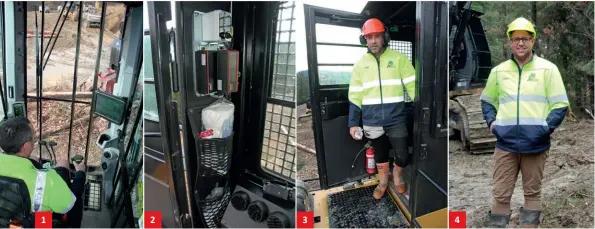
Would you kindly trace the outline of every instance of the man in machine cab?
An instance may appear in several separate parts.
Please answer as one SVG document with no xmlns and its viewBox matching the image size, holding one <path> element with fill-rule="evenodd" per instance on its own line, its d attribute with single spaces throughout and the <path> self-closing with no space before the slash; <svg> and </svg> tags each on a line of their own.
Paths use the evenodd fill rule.
<svg viewBox="0 0 595 229">
<path fill-rule="evenodd" d="M 30 121 L 22 115 L 14 118 L 10 118 L 0 123 L 0 146 L 4 153 L 0 153 L 0 178 L 10 178 L 23 181 L 26 185 L 30 199 L 30 206 L 25 206 L 29 208 L 32 215 L 35 212 L 44 212 L 48 211 L 62 215 L 61 219 L 62 223 L 68 222 L 68 227 L 76 228 L 80 227 L 82 218 L 82 196 L 86 179 L 84 162 L 80 163 L 74 163 L 76 171 L 72 184 L 70 182 L 71 178 L 69 166 L 69 162 L 63 159 L 58 161 L 55 169 L 45 167 L 37 160 L 31 158 L 31 154 L 36 145 L 34 139 L 34 130 Z M 23 211 L 22 206 L 15 206 L 11 204 L 11 200 L 4 197 L 0 199 L 0 207 L 4 212 L 0 216 L 5 217 L 13 217 L 10 215 Z"/>
<path fill-rule="evenodd" d="M 522 228 L 530 227 L 534 228 L 538 226 L 542 208 L 541 199 L 541 188 L 543 173 L 548 152 L 550 148 L 550 136 L 562 122 L 567 112 L 569 103 L 560 72 L 555 64 L 535 55 L 533 50 L 536 34 L 533 24 L 524 18 L 517 18 L 508 27 L 506 35 L 513 54 L 510 59 L 493 68 L 481 97 L 483 115 L 488 126 L 497 139 L 496 149 L 494 154 L 493 195 L 491 211 L 489 215 L 489 227 L 506 227 L 511 217 L 511 207 L 510 203 L 519 171 L 522 175 L 524 198 L 524 206 L 520 208 L 519 221 Z"/>
<path fill-rule="evenodd" d="M 354 65 L 348 95 L 350 103 L 348 124 L 350 128 L 350 135 L 357 140 L 361 140 L 360 128 L 363 124 L 363 135 L 370 140 L 375 151 L 375 160 L 380 181 L 373 194 L 374 198 L 379 199 L 383 197 L 387 187 L 390 174 L 389 169 L 389 150 L 391 145 L 396 152 L 394 156 L 393 181 L 397 192 L 407 195 L 407 188 L 402 176 L 404 167 L 407 166 L 409 160 L 408 143 L 407 115 L 406 94 L 413 100 L 415 96 L 415 70 L 407 56 L 388 48 L 390 37 L 388 30 L 380 20 L 373 18 L 366 21 L 363 26 L 360 42 L 368 47 L 368 52 Z"/>
</svg>

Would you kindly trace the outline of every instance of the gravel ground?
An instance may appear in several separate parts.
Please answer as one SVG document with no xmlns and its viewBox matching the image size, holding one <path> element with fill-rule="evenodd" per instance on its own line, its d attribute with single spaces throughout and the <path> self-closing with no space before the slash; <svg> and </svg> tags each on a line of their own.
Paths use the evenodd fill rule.
<svg viewBox="0 0 595 229">
<path fill-rule="evenodd" d="M 297 179 L 303 180 L 307 179 L 318 178 L 318 174 L 317 165 L 316 155 L 306 151 L 298 148 L 297 161 Z M 311 116 L 298 119 L 297 124 L 297 139 L 298 143 L 302 145 L 310 148 L 315 150 L 314 138 L 312 128 L 312 121 Z M 307 187 L 311 190 L 318 189 L 320 188 L 318 179 L 310 182 L 305 183 Z M 297 107 L 297 117 L 303 116 L 306 112 L 306 104 Z"/>
<path fill-rule="evenodd" d="M 542 187 L 543 210 L 541 227 L 555 228 L 572 227 L 593 228 L 593 166 L 594 160 L 593 149 L 593 120 L 583 120 L 578 122 L 567 122 L 554 133 L 552 139 L 552 145 L 546 165 Z M 467 227 L 487 227 L 487 213 L 490 209 L 492 181 L 493 155 L 471 155 L 464 151 L 459 141 L 451 140 L 449 146 L 449 207 L 453 210 L 467 211 Z M 513 213 L 509 227 L 518 227 L 518 211 L 523 203 L 521 176 L 519 175 L 511 202 Z"/>
</svg>

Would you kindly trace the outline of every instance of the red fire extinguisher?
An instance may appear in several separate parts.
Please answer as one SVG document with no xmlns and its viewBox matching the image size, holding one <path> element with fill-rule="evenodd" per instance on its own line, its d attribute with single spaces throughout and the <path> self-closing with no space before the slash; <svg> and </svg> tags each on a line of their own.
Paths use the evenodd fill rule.
<svg viewBox="0 0 595 229">
<path fill-rule="evenodd" d="M 376 168 L 374 156 L 375 152 L 373 147 L 369 146 L 368 145 L 366 152 L 366 169 L 367 173 L 371 174 L 375 174 L 376 172 Z"/>
</svg>

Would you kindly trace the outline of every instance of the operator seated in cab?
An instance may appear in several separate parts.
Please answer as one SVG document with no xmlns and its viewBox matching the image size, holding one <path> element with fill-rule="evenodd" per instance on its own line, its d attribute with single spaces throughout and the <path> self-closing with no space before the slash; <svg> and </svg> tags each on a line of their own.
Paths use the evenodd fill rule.
<svg viewBox="0 0 595 229">
<path fill-rule="evenodd" d="M 58 161 L 55 169 L 45 169 L 37 159 L 31 158 L 31 154 L 36 145 L 34 139 L 34 128 L 30 121 L 25 117 L 19 116 L 20 117 L 9 118 L 0 124 L 0 148 L 5 152 L 0 154 L 0 177 L 8 177 L 22 180 L 26 185 L 29 192 L 31 203 L 30 209 L 33 215 L 36 212 L 46 212 L 48 211 L 59 214 L 66 214 L 66 218 L 68 223 L 68 227 L 76 228 L 80 227 L 82 218 L 82 196 L 86 180 L 85 167 L 84 163 L 74 164 L 76 170 L 72 184 L 70 181 L 70 172 L 68 160 L 63 159 Z M 0 209 L 3 209 L 3 204 L 10 204 L 0 198 Z"/>
</svg>

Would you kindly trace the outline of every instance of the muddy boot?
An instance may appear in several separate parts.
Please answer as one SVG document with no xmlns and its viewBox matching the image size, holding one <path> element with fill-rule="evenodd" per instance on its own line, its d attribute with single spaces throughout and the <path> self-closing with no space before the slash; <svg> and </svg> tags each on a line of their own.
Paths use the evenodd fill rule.
<svg viewBox="0 0 595 229">
<path fill-rule="evenodd" d="M 376 164 L 377 169 L 378 171 L 379 183 L 376 187 L 373 193 L 373 197 L 376 199 L 380 199 L 383 197 L 387 187 L 388 187 L 389 170 L 389 166 L 388 162 L 386 163 L 382 163 Z"/>
<path fill-rule="evenodd" d="M 490 210 L 488 216 L 489 219 L 488 228 L 506 228 L 510 219 L 511 215 L 496 214 L 492 214 Z"/>
<path fill-rule="evenodd" d="M 403 168 L 400 167 L 393 163 L 394 166 L 392 174 L 393 178 L 393 182 L 395 186 L 396 191 L 401 194 L 407 195 L 407 188 L 402 176 L 403 176 Z"/>
<path fill-rule="evenodd" d="M 524 209 L 522 206 L 520 209 L 519 222 L 520 220 L 520 228 L 537 228 L 540 222 L 540 215 L 541 211 L 535 210 Z"/>
</svg>

